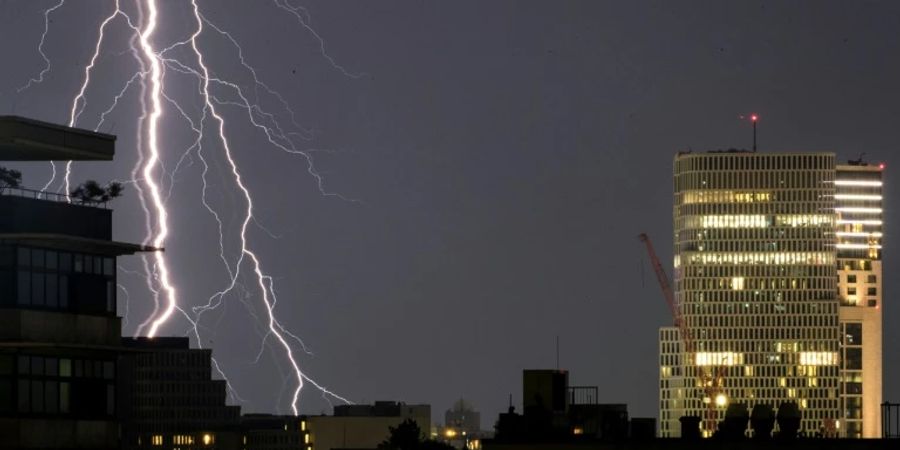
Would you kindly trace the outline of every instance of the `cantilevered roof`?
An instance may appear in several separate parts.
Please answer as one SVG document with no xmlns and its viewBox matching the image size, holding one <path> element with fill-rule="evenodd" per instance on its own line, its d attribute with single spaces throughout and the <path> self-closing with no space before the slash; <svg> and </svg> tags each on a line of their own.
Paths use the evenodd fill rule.
<svg viewBox="0 0 900 450">
<path fill-rule="evenodd" d="M 53 160 L 106 161 L 112 160 L 115 152 L 115 136 L 14 116 L 0 116 L 0 161 L 49 161 Z"/>
<path fill-rule="evenodd" d="M 126 243 L 57 234 L 33 233 L 0 233 L 0 244 L 12 244 L 33 246 L 70 251 L 86 252 L 110 256 L 129 255 L 140 252 L 146 252 L 163 251 L 163 249 L 139 244 Z"/>
</svg>

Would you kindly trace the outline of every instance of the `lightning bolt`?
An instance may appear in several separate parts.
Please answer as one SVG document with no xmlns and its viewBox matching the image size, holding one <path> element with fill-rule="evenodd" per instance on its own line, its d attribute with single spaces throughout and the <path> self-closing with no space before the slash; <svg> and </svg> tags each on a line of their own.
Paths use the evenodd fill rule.
<svg viewBox="0 0 900 450">
<path fill-rule="evenodd" d="M 37 48 L 40 55 L 44 62 L 44 67 L 37 76 L 29 79 L 26 84 L 17 89 L 17 92 L 21 93 L 29 88 L 33 85 L 42 83 L 46 74 L 51 70 L 51 62 L 50 60 L 43 50 L 46 38 L 49 31 L 50 14 L 57 9 L 63 6 L 66 0 L 60 0 L 56 5 L 48 9 L 43 12 L 44 20 L 44 28 L 40 38 L 39 44 Z"/>
<path fill-rule="evenodd" d="M 238 41 L 229 33 L 205 18 L 196 0 L 189 1 L 196 27 L 188 38 L 165 47 L 155 47 L 161 12 L 157 0 L 137 1 L 138 20 L 133 20 L 121 7 L 120 0 L 116 0 L 114 10 L 100 23 L 91 58 L 84 67 L 83 79 L 69 111 L 69 126 L 76 126 L 87 106 L 86 93 L 103 47 L 108 26 L 120 17 L 132 31 L 128 47 L 138 68 L 113 98 L 111 105 L 100 114 L 96 129 L 101 127 L 123 98 L 135 85 L 139 86 L 140 115 L 137 120 L 136 147 L 139 158 L 130 175 L 145 215 L 145 244 L 163 249 L 172 234 L 166 202 L 175 188 L 177 172 L 194 152 L 203 164 L 201 202 L 217 223 L 219 235 L 219 256 L 228 275 L 228 286 L 209 297 L 207 304 L 193 307 L 190 315 L 180 303 L 178 290 L 173 281 L 171 269 L 163 251 L 142 256 L 144 278 L 154 301 L 153 313 L 137 327 L 136 333 L 154 337 L 176 314 L 190 323 L 188 332 L 202 349 L 200 320 L 204 313 L 218 307 L 227 296 L 238 287 L 244 288 L 240 281 L 244 276 L 252 279 L 265 313 L 260 317 L 245 303 L 250 314 L 264 325 L 259 358 L 268 343 L 273 343 L 288 363 L 295 384 L 290 401 L 291 412 L 298 415 L 300 394 L 306 383 L 318 389 L 329 404 L 331 398 L 347 403 L 353 403 L 313 380 L 300 367 L 300 363 L 294 352 L 295 343 L 303 353 L 311 354 L 299 336 L 286 329 L 276 316 L 277 297 L 273 278 L 264 271 L 261 259 L 247 238 L 251 222 L 268 233 L 254 215 L 253 196 L 243 177 L 227 134 L 228 124 L 219 108 L 233 106 L 245 110 L 249 123 L 265 135 L 268 142 L 281 151 L 305 158 L 306 172 L 315 179 L 320 194 L 350 201 L 358 201 L 327 190 L 324 178 L 317 170 L 310 150 L 297 148 L 293 139 L 312 140 L 313 133 L 298 124 L 294 112 L 283 96 L 260 79 L 255 68 L 249 64 Z M 208 155 L 203 146 L 207 121 L 212 121 L 216 141 L 242 203 L 238 238 L 239 252 L 236 260 L 230 261 L 225 252 L 225 227 L 219 213 L 207 200 Z M 256 102 L 250 101 L 240 85 L 212 74 L 198 39 L 209 31 L 224 38 L 236 49 L 239 62 L 252 76 Z M 166 105 L 170 105 L 195 133 L 195 139 L 182 153 L 172 171 L 166 171 L 162 156 L 166 151 L 160 141 L 162 122 L 166 113 Z M 166 90 L 166 70 L 195 77 L 202 106 L 199 118 L 195 119 Z M 275 0 L 274 5 L 294 16 L 304 29 L 318 42 L 321 55 L 337 70 L 348 77 L 357 78 L 363 75 L 351 73 L 341 66 L 327 53 L 324 40 L 311 26 L 308 11 L 285 0 Z M 275 114 L 268 112 L 258 103 L 260 89 L 275 99 L 288 114 L 295 131 L 287 130 Z M 43 51 L 45 39 L 49 31 L 49 16 L 66 2 L 62 0 L 44 12 L 45 26 L 38 49 L 45 62 L 44 69 L 22 88 L 40 83 L 50 68 L 50 60 Z M 189 49 L 194 67 L 168 55 L 183 47 Z M 232 399 L 243 402 L 214 358 L 214 368 L 226 382 Z M 214 86 L 236 94 L 236 100 L 222 100 L 213 93 Z M 66 165 L 63 187 L 69 193 L 72 164 L 70 160 Z M 43 189 L 53 185 L 57 176 L 55 164 L 51 164 L 54 173 Z M 128 290 L 120 286 L 126 296 L 126 317 L 128 313 Z"/>
</svg>

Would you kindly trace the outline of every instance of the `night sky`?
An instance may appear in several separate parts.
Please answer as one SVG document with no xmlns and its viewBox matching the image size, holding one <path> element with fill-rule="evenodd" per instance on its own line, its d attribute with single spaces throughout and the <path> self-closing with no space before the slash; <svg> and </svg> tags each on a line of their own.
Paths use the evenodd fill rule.
<svg viewBox="0 0 900 450">
<path fill-rule="evenodd" d="M 895 2 L 645 2 L 423 1 L 302 3 L 335 62 L 357 77 L 347 76 L 327 61 L 312 35 L 270 1 L 201 1 L 207 18 L 233 35 L 262 80 L 281 93 L 314 137 L 297 145 L 312 150 L 316 167 L 326 178 L 325 189 L 356 201 L 321 195 L 302 158 L 276 150 L 246 120 L 246 111 L 224 105 L 234 152 L 255 199 L 256 223 L 248 233 L 279 293 L 277 311 L 286 327 L 303 338 L 315 356 L 301 356 L 302 367 L 316 380 L 358 403 L 387 399 L 431 404 L 436 419 L 461 396 L 481 410 L 484 427 L 490 427 L 512 393 L 514 405 L 521 405 L 521 369 L 556 367 L 555 339 L 560 336 L 560 365 L 570 370 L 574 385 L 598 385 L 602 402 L 628 403 L 631 416 L 657 415 L 657 329 L 672 322 L 637 235 L 648 231 L 671 272 L 671 162 L 676 151 L 751 147 L 751 130 L 739 116 L 758 112 L 760 151 L 836 151 L 841 161 L 859 157 L 886 164 L 885 336 L 885 401 L 900 401 L 898 350 L 900 310 L 893 303 L 900 247 L 892 239 L 900 194 L 892 169 L 900 167 L 900 5 Z M 100 24 L 113 3 L 71 0 L 53 14 L 44 50 L 53 64 L 44 82 L 17 94 L 16 90 L 44 66 L 37 47 L 43 27 L 42 10 L 57 1 L 0 1 L 0 112 L 65 124 Z M 280 354 L 270 347 L 254 366 L 264 327 L 248 313 L 264 314 L 250 279 L 219 310 L 203 317 L 202 335 L 243 399 L 244 412 L 287 412 L 292 383 Z M 190 155 L 181 166 L 170 201 L 172 235 L 165 248 L 184 304 L 199 305 L 228 281 L 218 256 L 216 224 L 200 204 L 200 161 Z M 136 68 L 128 50 L 126 28 L 118 21 L 107 36 L 78 126 L 91 129 Z M 129 91 L 99 131 L 118 135 L 116 162 L 76 164 L 73 181 L 128 179 L 135 160 L 136 91 Z M 227 256 L 235 257 L 234 237 L 243 205 L 210 139 L 210 201 L 224 212 Z M 126 335 L 153 310 L 138 256 L 120 259 L 119 282 L 129 291 Z M 214 73 L 254 89 L 232 46 L 218 34 L 200 36 Z M 117 240 L 140 242 L 144 236 L 144 216 L 132 187 L 114 203 Z M 166 46 L 189 36 L 194 26 L 183 2 L 164 1 L 157 46 Z M 163 163 L 171 170 L 193 139 L 189 128 L 169 109 L 163 121 Z M 199 111 L 195 80 L 171 73 L 172 96 L 183 99 L 189 113 Z M 48 164 L 24 164 L 25 185 L 39 189 L 49 177 Z M 303 390 L 301 412 L 331 412 L 319 392 Z M 183 336 L 187 323 L 176 319 L 162 333 Z M 261 100 L 290 124 L 279 104 L 262 91 Z M 120 314 L 126 312 L 125 290 L 120 290 Z"/>
</svg>

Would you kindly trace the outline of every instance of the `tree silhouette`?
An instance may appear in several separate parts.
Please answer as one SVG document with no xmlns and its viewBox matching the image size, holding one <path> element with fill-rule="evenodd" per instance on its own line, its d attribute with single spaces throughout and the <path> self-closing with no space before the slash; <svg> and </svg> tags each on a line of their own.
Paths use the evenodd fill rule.
<svg viewBox="0 0 900 450">
<path fill-rule="evenodd" d="M 791 439 L 796 438 L 801 424 L 801 412 L 796 402 L 784 402 L 779 405 L 776 417 L 779 429 L 778 437 L 781 439 Z"/>
<path fill-rule="evenodd" d="M 452 446 L 433 440 L 423 440 L 422 431 L 416 422 L 411 419 L 406 419 L 396 427 L 389 427 L 390 437 L 377 446 L 378 450 L 453 450 Z"/>
<path fill-rule="evenodd" d="M 114 198 L 121 196 L 123 189 L 122 183 L 118 182 L 111 182 L 104 187 L 94 180 L 88 180 L 75 188 L 70 194 L 76 200 L 83 204 L 92 204 L 105 203 Z"/>
<path fill-rule="evenodd" d="M 10 188 L 16 188 L 20 187 L 22 176 L 21 172 L 13 169 L 8 169 L 4 167 L 0 167 L 0 193 L 2 193 L 5 189 Z"/>
<path fill-rule="evenodd" d="M 760 403 L 755 405 L 752 410 L 750 416 L 751 426 L 754 432 L 754 438 L 760 440 L 771 439 L 775 423 L 775 413 L 773 409 L 770 405 Z"/>
</svg>

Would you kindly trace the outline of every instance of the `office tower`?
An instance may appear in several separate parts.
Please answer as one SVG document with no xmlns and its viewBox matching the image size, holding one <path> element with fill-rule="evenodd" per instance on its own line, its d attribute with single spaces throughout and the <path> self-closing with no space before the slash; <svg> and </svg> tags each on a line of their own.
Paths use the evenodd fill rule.
<svg viewBox="0 0 900 450">
<path fill-rule="evenodd" d="M 679 436 L 681 416 L 699 416 L 702 436 L 711 436 L 729 405 L 766 405 L 774 409 L 786 402 L 795 402 L 802 413 L 801 432 L 831 435 L 840 434 L 840 328 L 838 310 L 835 235 L 835 154 L 826 153 L 798 153 L 770 154 L 740 151 L 677 154 L 674 163 L 674 297 L 693 342 L 693 352 L 687 352 L 677 327 L 660 329 L 660 436 Z"/>
<path fill-rule="evenodd" d="M 842 424 L 845 437 L 881 438 L 882 368 L 882 273 L 881 246 L 883 234 L 882 193 L 882 166 L 866 164 L 860 160 L 836 167 L 835 192 L 837 269 L 840 306 L 839 313 L 842 340 L 841 371 Z"/>
<path fill-rule="evenodd" d="M 87 202 L 62 194 L 29 190 L 4 181 L 0 186 L 0 448 L 117 448 L 119 441 L 116 372 L 121 323 L 116 314 L 116 257 L 153 249 L 112 240 L 112 211 L 102 203 Z M 110 161 L 114 154 L 115 137 L 16 117 L 0 117 L 0 161 L 48 161 L 53 160 Z"/>
</svg>

